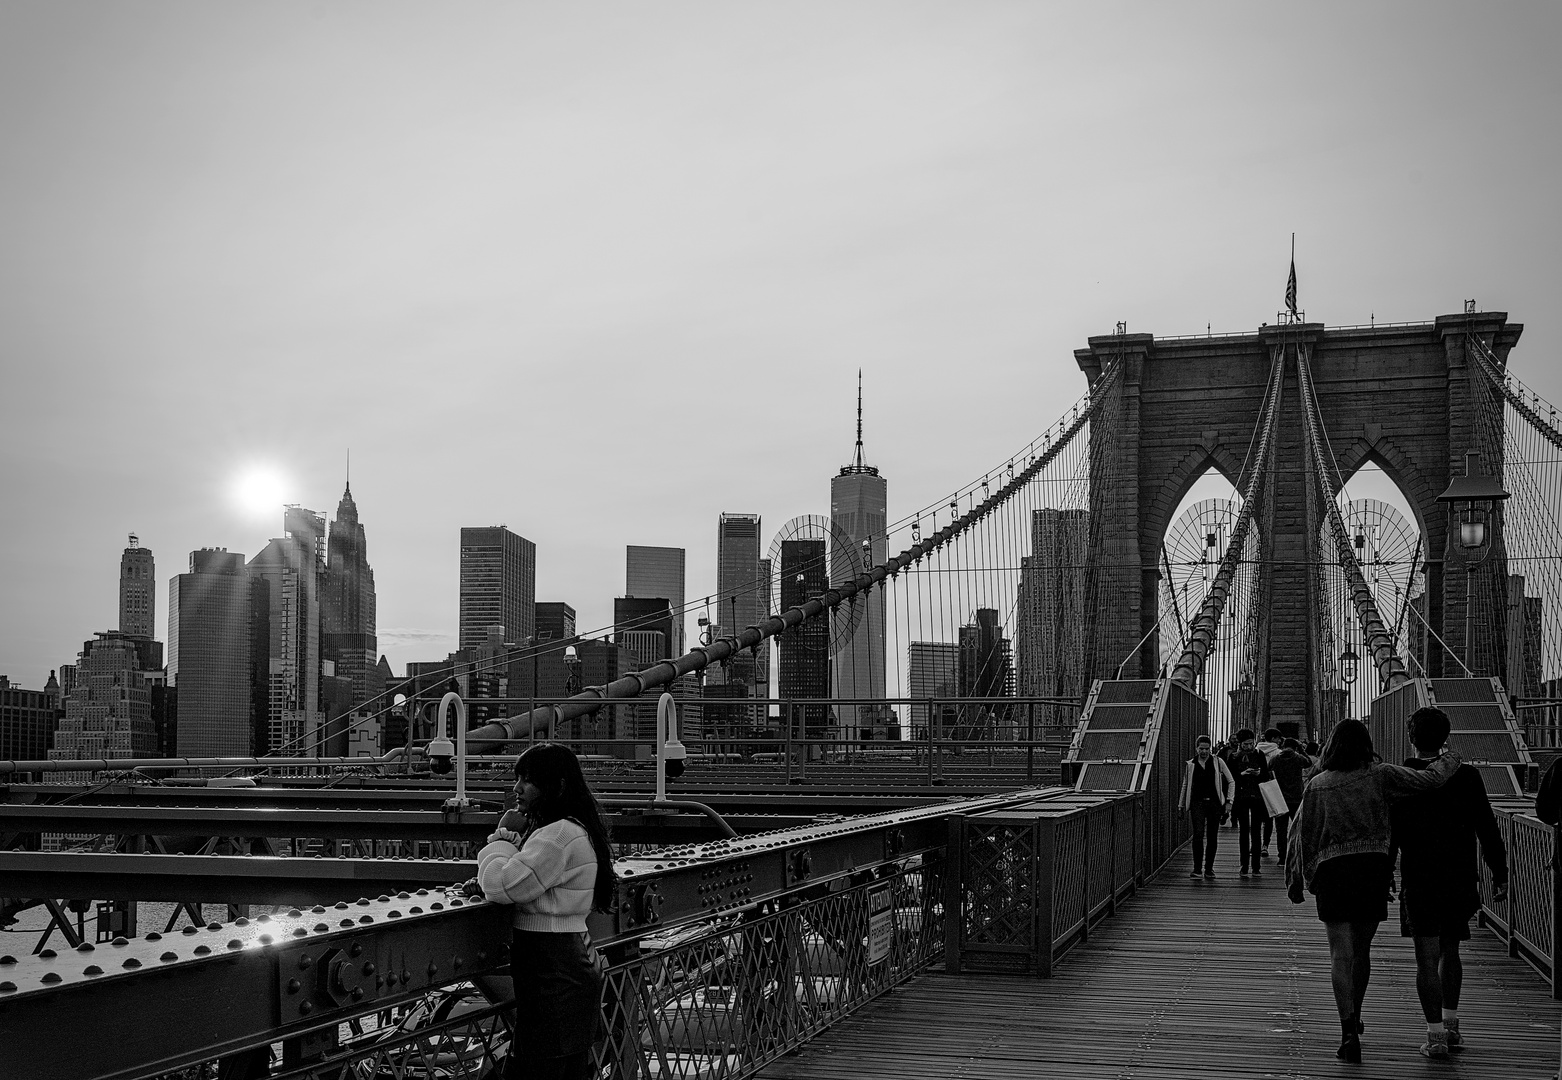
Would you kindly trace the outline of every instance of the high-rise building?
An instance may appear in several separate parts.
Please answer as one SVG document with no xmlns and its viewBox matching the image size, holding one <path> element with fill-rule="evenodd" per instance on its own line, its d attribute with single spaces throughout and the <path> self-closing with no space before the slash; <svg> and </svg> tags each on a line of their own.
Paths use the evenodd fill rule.
<svg viewBox="0 0 1562 1080">
<path fill-rule="evenodd" d="M 562 641 L 575 637 L 577 632 L 576 611 L 572 606 L 563 602 L 540 602 L 535 605 L 535 633 L 539 641 Z"/>
<path fill-rule="evenodd" d="M 252 679 L 263 698 L 256 701 L 254 711 L 262 729 L 257 732 L 256 753 L 273 753 L 285 750 L 292 755 L 318 755 L 322 736 L 320 626 L 320 582 L 325 566 L 325 517 L 296 505 L 285 508 L 283 538 L 275 538 L 247 564 L 251 585 Z"/>
<path fill-rule="evenodd" d="M 1089 544 L 1088 510 L 1037 509 L 1032 514 L 1031 555 L 1022 557 L 1016 609 L 1015 662 L 1018 693 L 1022 697 L 1050 697 L 1083 701 L 1085 693 L 1085 565 Z M 1034 714 L 1037 726 L 1073 725 L 1079 711 L 1058 705 L 1037 706 Z"/>
<path fill-rule="evenodd" d="M 532 639 L 535 633 L 535 544 L 501 525 L 489 527 L 463 527 L 460 532 L 460 573 L 459 648 L 474 647 L 485 642 L 490 625 L 504 626 L 506 640 L 520 644 Z"/>
<path fill-rule="evenodd" d="M 972 623 L 961 627 L 959 633 L 959 690 L 961 698 L 984 698 L 1013 697 L 1014 691 L 1011 646 L 996 608 L 978 608 Z M 998 703 L 986 702 L 964 709 L 963 724 L 975 728 L 972 734 L 981 737 L 992 730 L 997 723 L 1008 722 L 1013 710 Z"/>
<path fill-rule="evenodd" d="M 713 637 L 734 635 L 760 620 L 762 610 L 767 606 L 769 587 L 768 575 L 762 575 L 760 548 L 760 515 L 721 513 L 718 525 L 717 551 L 718 571 L 716 610 L 713 614 Z M 721 670 L 707 673 L 707 681 L 749 686 L 748 696 L 755 696 L 759 667 L 755 657 L 746 654 L 730 658 Z"/>
<path fill-rule="evenodd" d="M 830 624 L 829 619 L 817 618 L 790 628 L 780 636 L 778 644 L 778 696 L 783 699 L 806 698 L 822 699 L 831 697 Z M 826 541 L 821 539 L 797 539 L 781 541 L 780 559 L 779 604 L 782 612 L 828 590 Z M 796 733 L 819 737 L 829 724 L 829 705 L 816 703 L 799 706 L 783 704 L 783 725 L 789 717 Z"/>
<path fill-rule="evenodd" d="M 56 721 L 60 718 L 61 692 L 55 672 L 51 671 L 44 690 L 36 691 L 12 686 L 8 677 L 0 674 L 0 759 L 15 760 L 40 760 L 46 758 L 54 737 Z"/>
<path fill-rule="evenodd" d="M 952 642 L 912 641 L 908 648 L 908 695 L 917 699 L 933 699 L 937 704 L 935 732 L 946 732 L 954 720 L 955 709 L 950 700 L 959 694 L 959 645 Z M 930 716 L 930 705 L 922 703 L 911 706 L 912 739 L 925 737 Z"/>
<path fill-rule="evenodd" d="M 189 573 L 174 576 L 169 583 L 168 648 L 168 684 L 177 691 L 180 709 L 176 738 L 177 756 L 245 756 L 252 753 L 249 587 L 243 554 L 218 548 L 190 552 Z"/>
<path fill-rule="evenodd" d="M 859 371 L 857 437 L 853 461 L 830 480 L 831 524 L 848 537 L 854 548 L 853 556 L 846 559 L 831 551 L 832 586 L 841 584 L 867 568 L 887 560 L 887 483 L 876 468 L 863 462 L 861 375 Z M 837 643 L 833 664 L 833 683 L 836 696 L 843 699 L 881 701 L 886 695 L 886 589 L 874 589 L 865 597 L 853 601 L 861 612 L 846 641 Z M 844 705 L 843 736 L 858 738 L 859 717 L 857 710 Z"/>
<path fill-rule="evenodd" d="M 672 637 L 669 643 L 672 657 L 681 656 L 685 651 L 685 550 L 681 548 L 628 545 L 626 549 L 626 597 L 666 597 L 673 614 Z"/>
<path fill-rule="evenodd" d="M 328 534 L 327 561 L 321 588 L 321 656 L 335 666 L 335 677 L 349 681 L 352 708 L 381 695 L 385 688 L 377 665 L 376 596 L 374 573 L 367 560 L 365 532 L 348 484 L 345 488 Z"/>
<path fill-rule="evenodd" d="M 157 755 L 157 737 L 152 716 L 151 688 L 142 668 L 142 650 L 138 648 L 139 640 L 118 631 L 102 631 L 83 645 L 76 667 L 75 684 L 64 702 L 65 716 L 59 720 L 50 759 L 113 758 L 149 757 Z M 154 673 L 161 679 L 161 669 Z"/>
<path fill-rule="evenodd" d="M 150 639 L 155 638 L 155 566 L 151 549 L 141 547 L 136 534 L 130 534 L 127 545 L 122 554 L 119 584 L 119 631 L 130 637 Z"/>
</svg>

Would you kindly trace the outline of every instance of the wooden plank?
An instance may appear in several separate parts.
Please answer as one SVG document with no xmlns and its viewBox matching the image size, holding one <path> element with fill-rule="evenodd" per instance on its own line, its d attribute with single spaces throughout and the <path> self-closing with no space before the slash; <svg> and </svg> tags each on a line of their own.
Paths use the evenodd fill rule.
<svg viewBox="0 0 1562 1080">
<path fill-rule="evenodd" d="M 1216 882 L 1190 881 L 1187 850 L 1173 860 L 1165 876 L 1140 892 L 1063 959 L 1053 978 L 931 973 L 867 1007 L 758 1074 L 768 1080 L 867 1080 L 1065 1077 L 1080 1080 L 1216 1080 L 1350 1076 L 1369 1080 L 1432 1077 L 1550 1080 L 1559 1065 L 1558 1011 L 1547 986 L 1529 965 L 1508 958 L 1500 941 L 1479 929 L 1461 951 L 1465 968 L 1461 1023 L 1470 1047 L 1447 1063 L 1427 1061 L 1416 1052 L 1426 1033 L 1414 989 L 1414 962 L 1409 940 L 1399 937 L 1397 909 L 1392 906 L 1374 944 L 1372 978 L 1364 1010 L 1363 1064 L 1349 1067 L 1334 1059 L 1340 1029 L 1330 986 L 1327 943 L 1311 899 L 1296 907 L 1285 898 L 1281 868 L 1270 860 L 1262 877 L 1244 880 L 1237 872 L 1234 835 L 1223 831 Z"/>
</svg>

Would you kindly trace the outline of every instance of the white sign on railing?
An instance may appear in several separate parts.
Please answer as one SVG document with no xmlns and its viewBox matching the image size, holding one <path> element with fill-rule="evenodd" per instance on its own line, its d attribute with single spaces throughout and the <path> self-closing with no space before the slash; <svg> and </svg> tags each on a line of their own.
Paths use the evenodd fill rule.
<svg viewBox="0 0 1562 1080">
<path fill-rule="evenodd" d="M 890 885 L 885 884 L 867 890 L 869 916 L 868 959 L 869 965 L 880 963 L 889 956 L 893 939 L 894 924 L 893 900 Z"/>
</svg>

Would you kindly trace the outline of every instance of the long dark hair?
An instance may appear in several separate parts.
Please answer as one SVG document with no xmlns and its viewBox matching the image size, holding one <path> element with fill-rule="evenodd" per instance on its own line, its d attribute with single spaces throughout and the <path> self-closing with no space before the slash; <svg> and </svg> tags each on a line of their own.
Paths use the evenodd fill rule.
<svg viewBox="0 0 1562 1080">
<path fill-rule="evenodd" d="M 595 797 L 586 781 L 575 753 L 565 745 L 545 742 L 531 746 L 517 758 L 515 769 L 516 779 L 527 780 L 539 789 L 540 797 L 529 813 L 537 827 L 569 818 L 583 827 L 587 833 L 597 858 L 597 868 L 592 907 L 599 912 L 610 912 L 614 900 L 616 881 L 608 832 Z"/>
<path fill-rule="evenodd" d="M 1320 771 L 1352 771 L 1367 766 L 1377 759 L 1369 730 L 1360 720 L 1347 717 L 1336 724 L 1324 750 L 1318 766 Z"/>
</svg>

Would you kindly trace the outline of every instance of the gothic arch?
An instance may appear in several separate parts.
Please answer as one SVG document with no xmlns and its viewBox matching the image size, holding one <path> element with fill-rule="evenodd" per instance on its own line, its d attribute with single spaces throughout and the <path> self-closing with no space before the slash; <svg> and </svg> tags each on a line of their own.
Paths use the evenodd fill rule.
<svg viewBox="0 0 1562 1080">
<path fill-rule="evenodd" d="M 1417 523 L 1428 543 L 1428 551 L 1441 551 L 1444 539 L 1444 521 L 1436 513 L 1437 493 L 1410 456 L 1386 436 L 1378 434 L 1376 438 L 1359 437 L 1337 454 L 1336 459 L 1341 478 L 1346 482 L 1367 463 L 1377 464 L 1406 498 L 1417 518 Z"/>
<path fill-rule="evenodd" d="M 1170 519 L 1196 481 L 1213 466 L 1236 487 L 1244 465 L 1223 443 L 1194 446 L 1165 476 L 1145 515 L 1140 537 L 1141 549 L 1150 566 L 1154 566 L 1166 533 L 1171 523 Z"/>
</svg>

